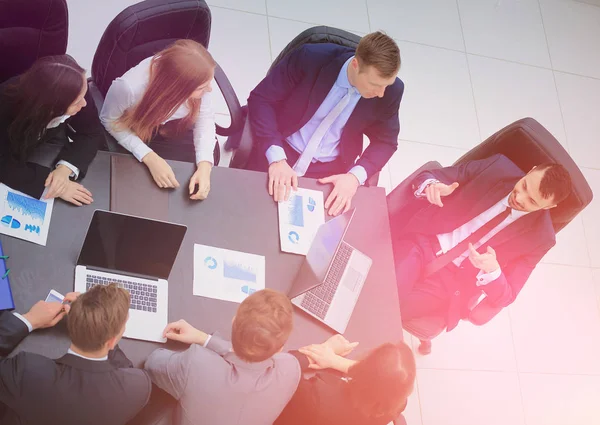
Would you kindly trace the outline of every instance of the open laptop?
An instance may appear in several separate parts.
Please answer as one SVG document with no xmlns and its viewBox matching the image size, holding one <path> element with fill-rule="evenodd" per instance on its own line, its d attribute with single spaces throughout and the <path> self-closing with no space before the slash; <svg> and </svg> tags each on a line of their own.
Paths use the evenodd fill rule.
<svg viewBox="0 0 600 425">
<path fill-rule="evenodd" d="M 344 333 L 353 311 L 372 263 L 371 259 L 345 241 L 346 232 L 355 213 L 355 208 L 333 219 L 320 226 L 304 261 L 288 295 L 292 299 L 292 303 L 339 333 Z"/>
<path fill-rule="evenodd" d="M 80 253 L 75 271 L 75 291 L 83 293 L 97 285 L 106 285 L 113 283 L 129 291 L 131 298 L 129 317 L 124 336 L 130 338 L 160 342 L 167 342 L 161 335 L 168 322 L 168 285 L 167 281 L 187 229 L 186 226 L 106 211 L 95 210 Z"/>
</svg>

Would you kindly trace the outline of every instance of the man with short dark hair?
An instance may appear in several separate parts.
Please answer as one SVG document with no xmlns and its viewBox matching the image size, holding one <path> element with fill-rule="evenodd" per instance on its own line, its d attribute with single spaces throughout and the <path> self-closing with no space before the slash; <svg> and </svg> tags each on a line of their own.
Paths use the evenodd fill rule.
<svg viewBox="0 0 600 425">
<path fill-rule="evenodd" d="M 169 324 L 163 333 L 168 339 L 190 344 L 186 351 L 178 352 L 162 349 L 155 350 L 146 360 L 145 367 L 155 384 L 179 401 L 173 417 L 173 425 L 209 424 L 214 425 L 253 425 L 272 424 L 294 394 L 301 376 L 300 364 L 292 354 L 280 352 L 291 333 L 293 322 L 293 307 L 287 295 L 269 289 L 253 293 L 241 303 L 232 322 L 232 339 L 231 343 L 215 335 L 209 335 L 195 328 L 183 320 Z"/>
<path fill-rule="evenodd" d="M 570 175 L 562 165 L 550 163 L 540 164 L 525 174 L 504 155 L 495 155 L 490 158 L 467 162 L 460 165 L 424 172 L 418 175 L 413 182 L 414 196 L 430 204 L 408 220 L 401 233 L 393 236 L 396 271 L 403 321 L 429 316 L 441 316 L 445 318 L 448 331 L 452 330 L 462 318 L 469 318 L 470 302 L 480 296 L 486 297 L 479 306 L 505 307 L 513 302 L 536 265 L 555 243 L 555 234 L 549 211 L 569 196 L 571 189 Z M 425 355 L 430 349 L 429 344 L 423 344 L 420 349 Z"/>
<path fill-rule="evenodd" d="M 291 189 L 297 187 L 299 177 L 319 178 L 321 183 L 334 184 L 334 189 L 324 204 L 331 216 L 349 210 L 356 189 L 386 164 L 397 148 L 399 129 L 399 107 L 404 88 L 402 81 L 397 76 L 401 62 L 399 48 L 392 38 L 379 31 L 363 36 L 356 49 L 330 43 L 305 44 L 286 55 L 251 93 L 248 100 L 248 112 L 255 143 L 247 167 L 252 170 L 267 171 L 269 176 L 268 191 L 275 201 L 288 199 Z M 369 138 L 370 144 L 363 154 L 363 134 Z"/>
<path fill-rule="evenodd" d="M 39 301 L 24 315 L 7 312 L 0 313 L 0 356 L 8 355 L 32 330 L 54 326 L 68 313 L 68 328 L 73 342 L 66 355 L 56 360 L 32 353 L 22 351 L 13 357 L 0 360 L 0 424 L 5 425 L 21 424 L 40 425 L 54 424 L 69 425 L 123 425 L 135 416 L 148 401 L 151 390 L 151 381 L 143 370 L 133 368 L 131 363 L 117 345 L 125 329 L 129 307 L 129 293 L 113 285 L 107 286 L 97 286 L 79 297 L 77 293 L 68 293 L 65 298 L 71 305 L 54 302 Z"/>
</svg>

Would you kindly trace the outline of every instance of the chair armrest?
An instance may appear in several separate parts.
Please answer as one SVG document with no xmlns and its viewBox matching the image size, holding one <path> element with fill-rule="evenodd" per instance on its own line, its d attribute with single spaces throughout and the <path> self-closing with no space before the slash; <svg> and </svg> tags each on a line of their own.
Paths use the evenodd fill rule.
<svg viewBox="0 0 600 425">
<path fill-rule="evenodd" d="M 254 143 L 251 128 L 251 124 L 246 113 L 245 121 L 242 130 L 236 134 L 229 137 L 232 138 L 236 138 L 235 143 L 237 146 L 231 158 L 229 167 L 232 168 L 244 169 L 250 156 Z"/>
<path fill-rule="evenodd" d="M 104 129 L 104 145 L 100 149 L 110 152 L 128 153 L 128 151 L 121 147 L 116 140 L 109 132 Z M 104 98 L 102 94 L 92 79 L 88 77 L 88 89 L 92 97 L 95 106 L 97 111 L 99 115 L 103 106 Z"/>
<path fill-rule="evenodd" d="M 242 127 L 244 123 L 244 119 L 241 106 L 237 96 L 229 80 L 221 67 L 217 64 L 215 68 L 214 78 L 225 100 L 230 114 L 231 120 L 229 127 L 225 128 L 219 125 L 216 125 L 217 133 L 222 136 L 229 136 L 239 131 Z"/>
<path fill-rule="evenodd" d="M 485 298 L 472 308 L 469 315 L 468 320 L 475 325 L 480 326 L 485 324 L 497 315 L 504 307 L 495 306 L 486 298 Z"/>
</svg>

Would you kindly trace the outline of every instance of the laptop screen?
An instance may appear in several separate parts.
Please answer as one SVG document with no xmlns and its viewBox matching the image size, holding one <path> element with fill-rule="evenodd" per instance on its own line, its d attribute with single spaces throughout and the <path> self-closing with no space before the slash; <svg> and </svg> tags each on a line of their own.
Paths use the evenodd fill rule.
<svg viewBox="0 0 600 425">
<path fill-rule="evenodd" d="M 185 226 L 115 213 L 97 210 L 94 214 L 84 242 L 77 264 L 95 268 L 108 269 L 118 272 L 148 276 L 167 280 L 170 273 L 187 229 Z"/>
</svg>

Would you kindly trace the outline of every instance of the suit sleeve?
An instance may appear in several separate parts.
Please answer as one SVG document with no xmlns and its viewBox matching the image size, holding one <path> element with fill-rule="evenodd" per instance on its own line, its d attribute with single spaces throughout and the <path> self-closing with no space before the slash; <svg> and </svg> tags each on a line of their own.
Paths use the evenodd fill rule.
<svg viewBox="0 0 600 425">
<path fill-rule="evenodd" d="M 51 170 L 47 167 L 31 162 L 20 162 L 15 159 L 9 157 L 0 161 L 0 181 L 13 189 L 24 193 L 37 199 L 41 197 L 45 188 L 44 184 Z"/>
<path fill-rule="evenodd" d="M 4 357 L 11 353 L 18 344 L 29 334 L 29 330 L 26 324 L 21 320 L 8 311 L 0 312 L 0 357 Z"/>
<path fill-rule="evenodd" d="M 65 145 L 58 156 L 57 161 L 63 160 L 73 165 L 79 169 L 79 174 L 78 179 L 82 179 L 85 175 L 90 164 L 94 158 L 98 150 L 104 142 L 104 130 L 98 116 L 98 112 L 96 108 L 90 92 L 88 91 L 85 97 L 87 105 L 71 118 L 66 121 L 67 129 L 67 135 L 74 141 L 65 143 Z"/>
<path fill-rule="evenodd" d="M 108 357 L 108 361 L 113 365 L 118 368 L 133 368 L 133 364 L 129 358 L 125 354 L 118 345 L 114 349 L 109 352 Z"/>
<path fill-rule="evenodd" d="M 272 145 L 283 147 L 283 136 L 277 126 L 277 116 L 276 112 L 279 102 L 289 97 L 294 89 L 304 76 L 304 68 L 310 64 L 306 62 L 305 53 L 305 48 L 301 47 L 281 60 L 249 95 L 248 102 L 248 111 L 254 138 L 263 153 Z"/>
<path fill-rule="evenodd" d="M 179 400 L 183 394 L 187 385 L 187 379 L 190 372 L 190 365 L 196 350 L 198 349 L 202 350 L 203 348 L 193 344 L 188 349 L 182 352 L 177 352 L 165 349 L 158 349 L 151 353 L 145 362 L 144 369 L 148 372 L 153 383 L 168 393 L 176 399 Z"/>
<path fill-rule="evenodd" d="M 398 145 L 398 138 L 400 129 L 399 118 L 399 109 L 404 87 L 402 82 L 398 80 L 400 85 L 399 93 L 390 104 L 385 107 L 385 113 L 374 123 L 365 130 L 365 134 L 369 139 L 370 143 L 357 162 L 356 165 L 363 167 L 369 177 L 382 169 L 397 149 Z"/>
<path fill-rule="evenodd" d="M 432 179 L 437 180 L 448 185 L 457 182 L 461 185 L 465 184 L 474 179 L 489 167 L 492 166 L 499 161 L 508 160 L 504 156 L 498 154 L 485 159 L 480 160 L 468 161 L 459 165 L 429 171 L 425 171 L 421 173 L 413 180 L 412 185 L 414 190 L 417 190 L 425 180 Z"/>
<path fill-rule="evenodd" d="M 15 405 L 17 399 L 21 397 L 20 390 L 20 386 L 23 369 L 21 366 L 24 360 L 25 353 L 22 352 L 13 357 L 0 359 L 0 404 L 4 404 L 10 408 Z M 30 333 L 25 323 L 8 311 L 5 311 L 0 314 L 0 356 L 4 357 L 12 352 L 15 347 Z"/>
</svg>

